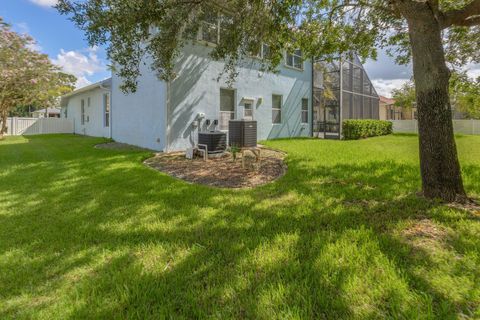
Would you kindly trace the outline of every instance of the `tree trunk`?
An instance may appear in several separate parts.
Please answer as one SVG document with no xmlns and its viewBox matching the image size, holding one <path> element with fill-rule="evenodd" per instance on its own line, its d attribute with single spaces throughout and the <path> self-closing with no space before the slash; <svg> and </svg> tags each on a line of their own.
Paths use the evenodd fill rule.
<svg viewBox="0 0 480 320">
<path fill-rule="evenodd" d="M 445 201 L 463 201 L 466 197 L 463 185 L 454 136 L 451 107 L 449 96 L 449 84 L 450 72 L 446 64 L 441 35 L 441 28 L 431 8 L 426 5 L 416 5 L 414 12 L 411 10 L 404 13 L 408 21 L 410 41 L 412 49 L 413 69 L 416 91 L 416 97 L 418 112 L 420 159 L 423 195 L 428 198 L 439 198 Z"/>
<path fill-rule="evenodd" d="M 3 140 L 4 136 L 4 135 L 7 131 L 7 116 L 6 112 L 1 112 L 0 115 L 0 124 L 1 122 L 0 131 L 0 140 Z"/>
</svg>

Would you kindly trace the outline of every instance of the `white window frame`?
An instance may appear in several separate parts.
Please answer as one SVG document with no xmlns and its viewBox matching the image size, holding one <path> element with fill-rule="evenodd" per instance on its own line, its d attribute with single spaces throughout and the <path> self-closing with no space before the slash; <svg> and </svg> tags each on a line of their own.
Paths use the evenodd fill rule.
<svg viewBox="0 0 480 320">
<path fill-rule="evenodd" d="M 308 115 L 309 103 L 309 99 L 307 98 L 302 98 L 301 101 L 301 119 L 300 119 L 302 124 L 308 124 Z M 306 100 L 306 109 L 304 109 L 304 103 Z M 304 117 L 306 114 L 306 121 L 304 121 Z"/>
<path fill-rule="evenodd" d="M 230 114 L 229 118 L 227 119 L 232 120 L 236 118 L 236 90 L 233 88 L 220 88 L 219 93 L 219 123 L 218 123 L 220 132 L 221 131 L 228 131 L 228 123 L 224 125 L 223 120 L 222 122 L 223 117 L 222 115 Z M 233 102 L 232 100 L 233 106 L 233 111 L 222 111 L 221 108 L 222 107 L 221 100 L 221 94 L 222 90 L 229 91 L 233 92 Z"/>
<path fill-rule="evenodd" d="M 81 125 L 85 125 L 85 100 L 83 99 L 81 99 Z"/>
<path fill-rule="evenodd" d="M 283 119 L 282 115 L 283 99 L 283 95 L 279 94 L 272 94 L 272 124 L 275 125 L 281 124 Z M 280 97 L 280 108 L 274 108 L 273 97 L 276 96 Z M 274 111 L 278 111 L 280 115 L 280 121 L 278 122 L 274 122 L 273 117 L 273 113 Z"/>
<path fill-rule="evenodd" d="M 109 126 L 110 128 L 110 122 L 111 102 L 110 93 L 108 92 L 103 94 L 103 107 L 104 117 L 104 127 L 108 128 Z"/>
<path fill-rule="evenodd" d="M 296 50 L 294 50 L 293 53 L 285 52 L 285 66 L 293 69 L 303 71 L 304 69 L 304 63 L 303 56 L 302 52 L 298 49 Z M 300 58 L 301 68 L 296 67 L 296 60 Z M 288 57 L 291 56 L 292 58 L 292 65 L 288 64 Z M 300 54 L 298 54 L 298 51 L 300 51 Z"/>
<path fill-rule="evenodd" d="M 244 103 L 244 117 L 245 119 L 249 119 L 253 120 L 254 118 L 254 105 L 253 101 L 247 101 L 245 102 Z M 250 109 L 245 108 L 247 107 L 245 106 L 250 105 Z M 249 114 L 247 114 L 247 111 L 250 111 Z"/>
<path fill-rule="evenodd" d="M 197 41 L 213 46 L 217 46 L 220 41 L 221 18 L 220 14 L 217 13 L 216 18 L 216 22 L 214 23 L 208 22 L 204 20 L 201 21 L 197 36 Z M 203 30 L 206 25 L 212 27 L 216 28 L 216 42 L 212 42 L 204 39 L 203 36 Z"/>
<path fill-rule="evenodd" d="M 263 43 L 262 44 L 258 53 L 256 54 L 252 54 L 254 53 L 248 54 L 253 58 L 263 60 L 268 58 L 266 54 L 266 49 L 270 47 L 267 44 Z"/>
</svg>

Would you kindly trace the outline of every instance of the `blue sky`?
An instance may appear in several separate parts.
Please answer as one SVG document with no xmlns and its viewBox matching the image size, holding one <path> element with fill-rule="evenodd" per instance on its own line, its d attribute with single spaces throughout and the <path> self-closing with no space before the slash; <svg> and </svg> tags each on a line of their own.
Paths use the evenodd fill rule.
<svg viewBox="0 0 480 320">
<path fill-rule="evenodd" d="M 108 65 L 103 48 L 90 48 L 82 32 L 66 17 L 61 15 L 51 7 L 58 0 L 0 0 L 0 14 L 8 23 L 12 24 L 15 31 L 22 33 L 28 33 L 38 41 L 38 50 L 49 55 L 53 62 L 61 66 L 67 72 L 74 74 L 79 79 L 77 85 L 79 87 L 104 79 L 110 76 L 107 66 Z M 367 61 L 364 66 L 379 94 L 389 96 L 392 89 L 398 88 L 411 78 L 411 66 L 398 66 L 383 52 L 379 52 L 378 61 Z M 473 66 L 474 72 L 472 76 L 480 73 L 480 66 Z"/>
<path fill-rule="evenodd" d="M 34 37 L 38 42 L 38 50 L 49 55 L 53 62 L 63 67 L 65 71 L 75 74 L 79 80 L 77 85 L 82 86 L 107 78 L 110 74 L 107 69 L 107 63 L 104 50 L 101 48 L 90 48 L 82 32 L 74 26 L 74 24 L 65 17 L 60 15 L 51 5 L 55 3 L 55 0 L 0 0 L 0 14 L 6 21 L 12 25 L 15 31 L 22 33 L 27 33 Z"/>
</svg>

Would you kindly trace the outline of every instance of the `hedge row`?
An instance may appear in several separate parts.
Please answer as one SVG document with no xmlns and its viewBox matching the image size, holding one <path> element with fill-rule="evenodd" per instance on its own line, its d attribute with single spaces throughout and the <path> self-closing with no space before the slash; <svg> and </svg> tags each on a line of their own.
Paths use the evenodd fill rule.
<svg viewBox="0 0 480 320">
<path fill-rule="evenodd" d="M 356 140 L 358 139 L 376 136 L 387 135 L 392 133 L 392 122 L 388 121 L 378 120 L 343 120 L 342 126 L 343 136 L 345 140 Z"/>
</svg>

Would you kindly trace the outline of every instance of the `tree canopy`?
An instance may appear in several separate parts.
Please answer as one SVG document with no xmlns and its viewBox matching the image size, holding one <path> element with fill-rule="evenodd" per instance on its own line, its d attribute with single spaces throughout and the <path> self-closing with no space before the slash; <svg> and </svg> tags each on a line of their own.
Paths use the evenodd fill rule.
<svg viewBox="0 0 480 320">
<path fill-rule="evenodd" d="M 407 22 L 400 12 L 398 3 L 418 1 L 350 0 L 299 0 L 277 1 L 239 0 L 197 0 L 193 1 L 167 0 L 144 1 L 130 0 L 60 0 L 57 7 L 61 13 L 70 14 L 73 21 L 85 31 L 90 45 L 107 45 L 107 52 L 117 71 L 125 80 L 124 90 L 135 90 L 140 63 L 146 53 L 152 57 L 152 67 L 163 80 L 172 76 L 174 60 L 181 48 L 196 34 L 203 20 L 215 11 L 223 15 L 220 25 L 222 32 L 219 44 L 212 50 L 212 57 L 226 60 L 226 71 L 234 72 L 236 62 L 258 48 L 264 43 L 269 46 L 269 54 L 264 63 L 265 68 L 272 71 L 282 62 L 283 50 L 301 48 L 307 57 L 322 57 L 355 50 L 362 58 L 376 57 L 378 48 L 385 47 L 401 63 L 410 62 L 411 52 Z M 456 0 L 424 0 L 432 7 L 444 30 L 443 40 L 448 60 L 453 64 L 463 64 L 474 61 L 480 61 L 480 29 L 478 25 L 469 27 L 479 20 L 475 15 L 479 13 L 480 1 Z"/>
<path fill-rule="evenodd" d="M 74 76 L 61 72 L 60 67 L 51 63 L 47 55 L 38 52 L 32 49 L 32 45 L 35 41 L 29 36 L 25 35 L 21 35 L 12 31 L 10 25 L 4 22 L 0 16 L 0 119 L 1 125 L 0 132 L 0 136 L 6 131 L 6 118 L 9 112 L 18 106 L 33 105 L 43 107 L 47 107 L 55 105 L 61 95 L 73 90 L 76 79 Z"/>
<path fill-rule="evenodd" d="M 480 119 L 480 77 L 476 79 L 473 79 L 468 76 L 466 72 L 457 72 L 453 71 L 451 76 L 449 88 L 451 100 L 455 110 L 459 111 L 465 114 L 466 117 L 472 119 Z M 411 108 L 415 103 L 416 99 L 415 86 L 412 80 L 404 84 L 401 88 L 393 90 L 392 95 L 395 100 L 395 105 L 400 107 Z"/>
</svg>

